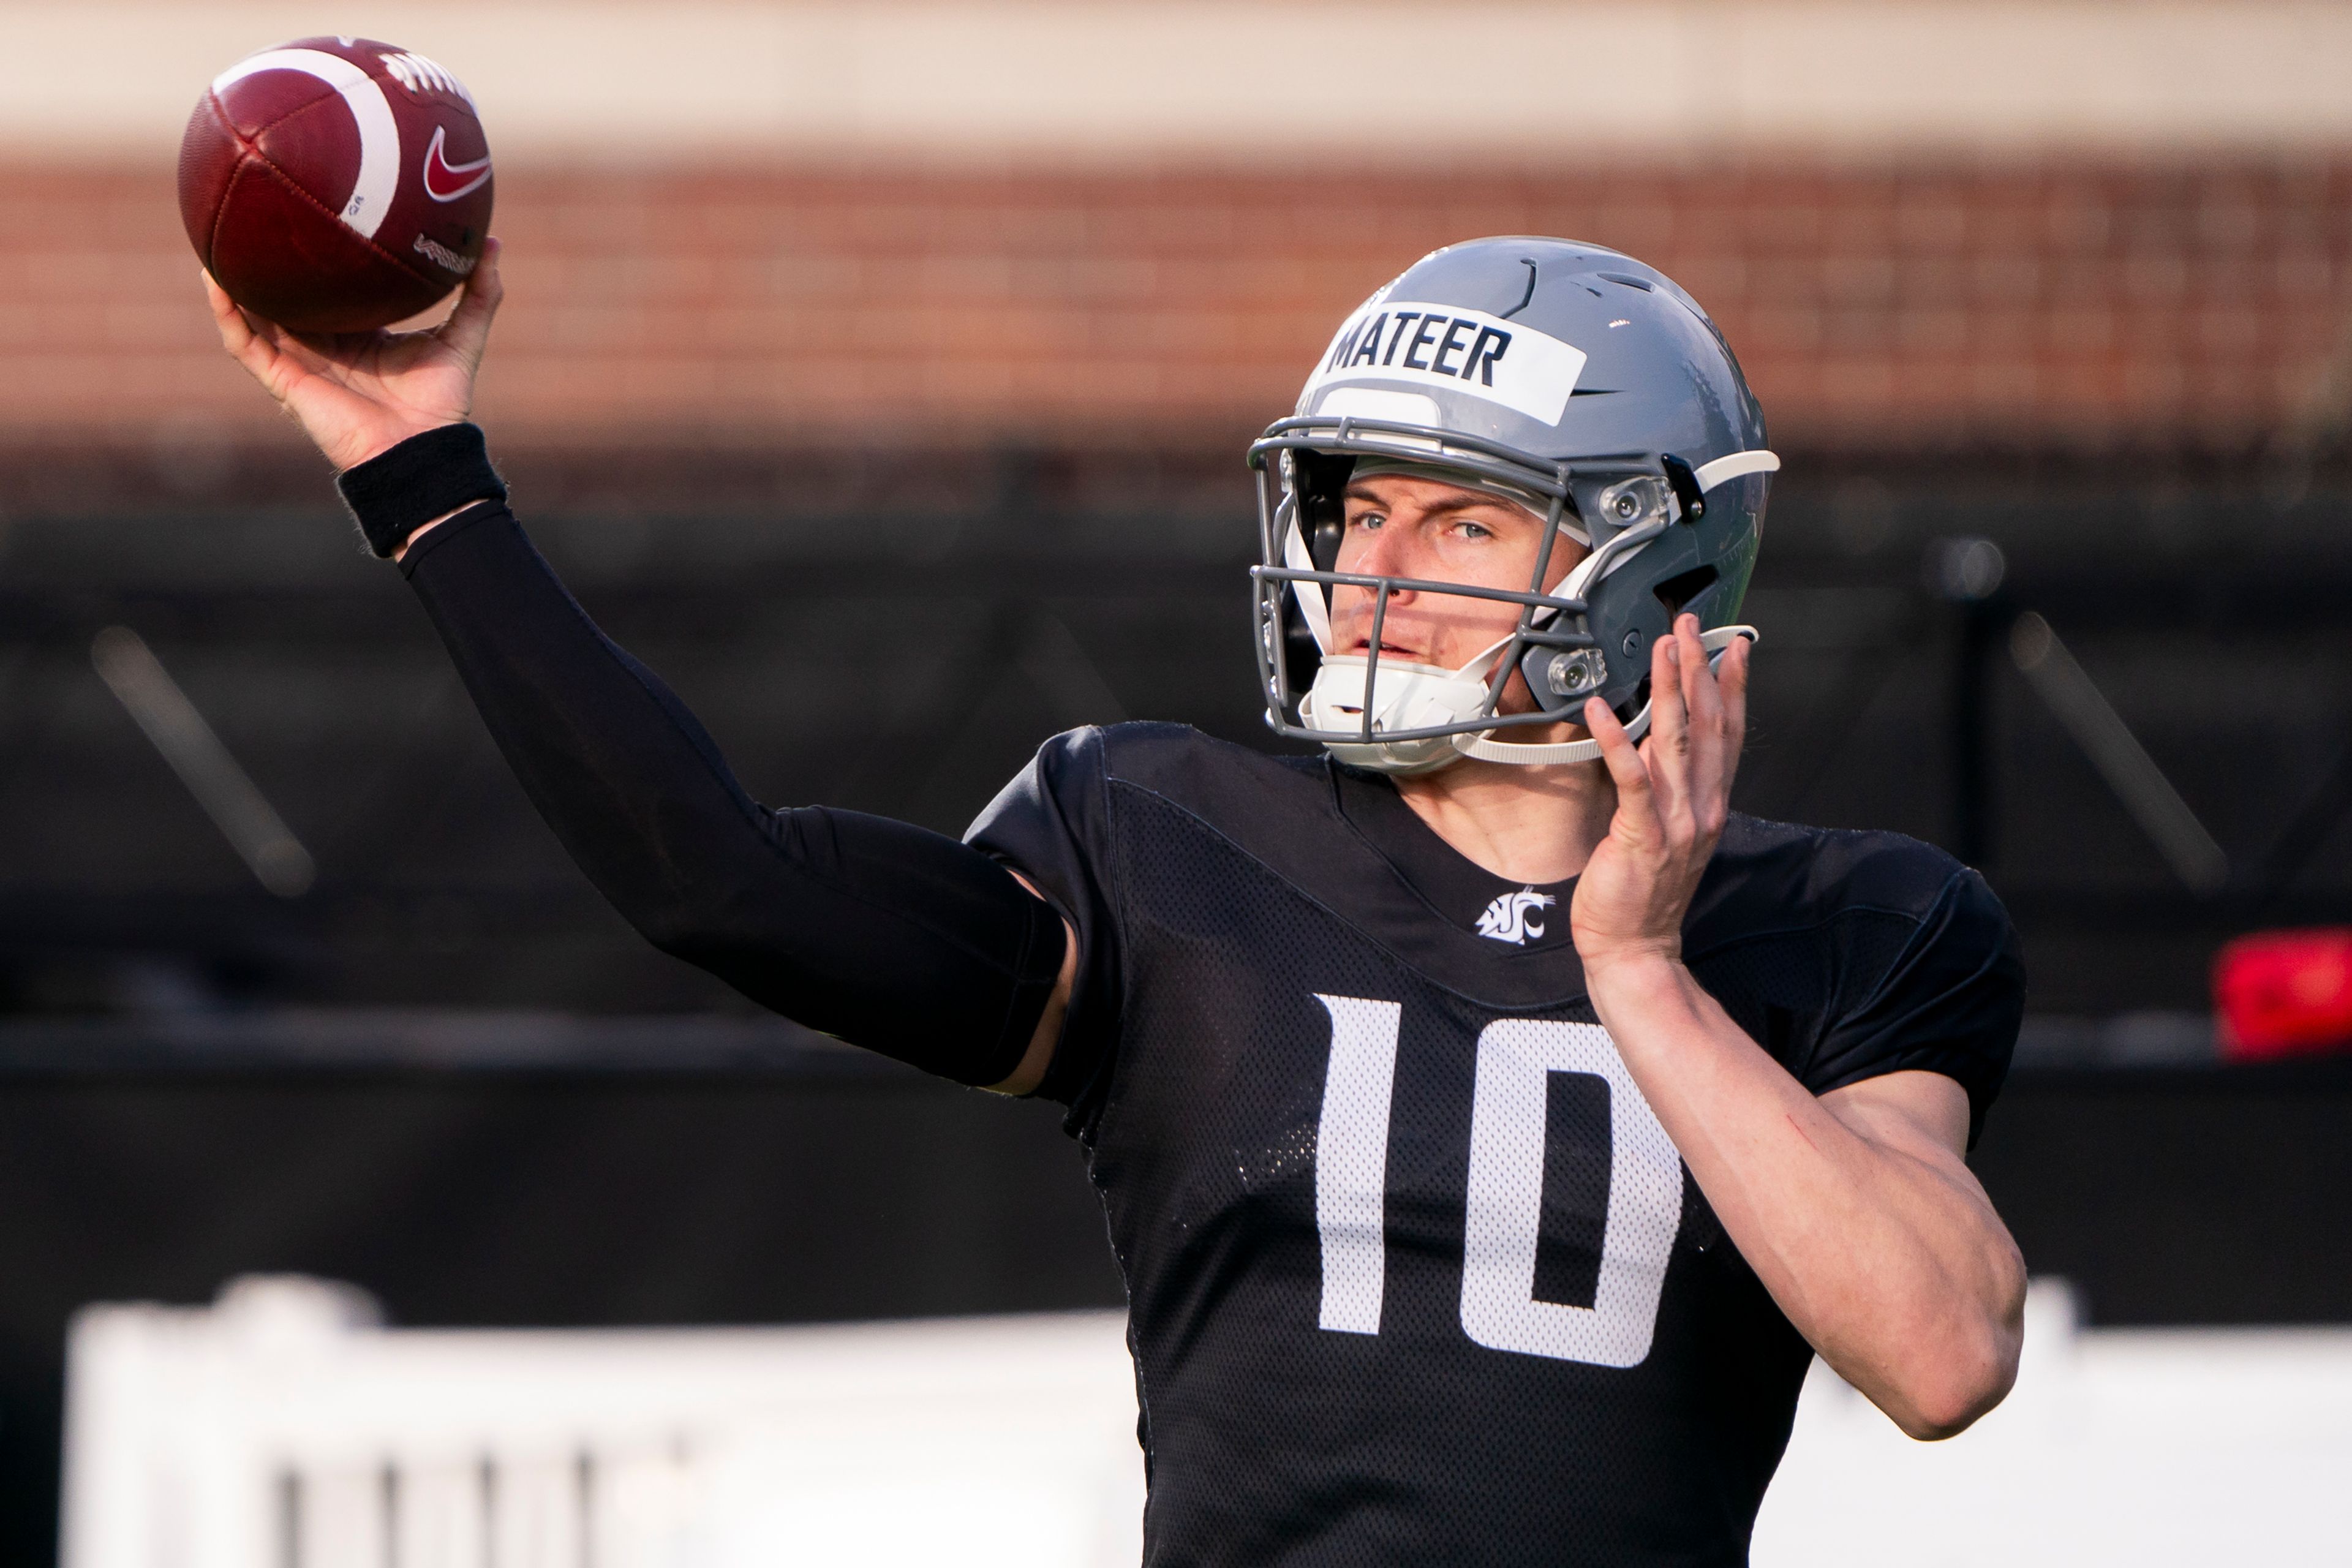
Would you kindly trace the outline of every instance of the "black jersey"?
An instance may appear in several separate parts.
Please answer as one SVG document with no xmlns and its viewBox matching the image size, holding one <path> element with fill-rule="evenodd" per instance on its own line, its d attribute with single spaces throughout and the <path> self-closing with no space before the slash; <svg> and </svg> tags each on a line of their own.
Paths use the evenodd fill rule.
<svg viewBox="0 0 2352 1568">
<path fill-rule="evenodd" d="M 1065 1035 L 1042 1093 L 1069 1104 L 1128 1282 L 1149 1484 L 1148 1564 L 1738 1564 L 1787 1436 L 1810 1351 L 1726 1237 L 1587 1001 L 1566 915 L 1572 887 L 1506 884 L 1445 847 L 1382 779 L 1327 762 L 1268 758 L 1171 725 L 1130 725 L 1060 736 L 978 819 L 971 840 L 1030 876 L 1080 931 L 1082 967 Z M 1975 1129 L 2002 1079 L 2021 1009 L 2022 976 L 2010 922 L 1979 878 L 1935 849 L 1893 835 L 1820 831 L 1734 816 L 1692 904 L 1684 949 L 1693 973 L 1757 1041 L 1815 1093 L 1899 1068 L 1946 1072 L 1968 1089 Z"/>
</svg>

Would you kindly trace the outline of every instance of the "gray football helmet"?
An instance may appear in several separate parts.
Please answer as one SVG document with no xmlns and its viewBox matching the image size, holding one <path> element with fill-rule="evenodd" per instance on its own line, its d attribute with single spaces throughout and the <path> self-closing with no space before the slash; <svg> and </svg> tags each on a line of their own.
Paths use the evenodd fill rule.
<svg viewBox="0 0 2352 1568">
<path fill-rule="evenodd" d="M 1649 647 L 1682 610 L 1698 615 L 1711 655 L 1754 629 L 1732 625 L 1752 572 L 1771 471 L 1761 412 L 1722 335 L 1691 296 L 1653 268 L 1600 246 L 1542 237 L 1488 237 L 1435 250 L 1373 295 L 1340 328 L 1305 385 L 1294 416 L 1276 422 L 1248 451 L 1257 479 L 1262 561 L 1254 570 L 1257 652 L 1269 725 L 1284 736 L 1322 743 L 1343 761 L 1396 773 L 1428 772 L 1468 756 L 1524 764 L 1592 760 L 1598 743 L 1516 744 L 1494 739 L 1500 729 L 1577 721 L 1585 701 L 1600 695 L 1637 738 L 1647 728 Z M 1333 571 L 1344 522 L 1343 490 L 1360 464 L 1412 470 L 1500 493 L 1549 518 L 1528 588 L 1512 591 Z M 1379 617 L 1400 589 L 1517 603 L 1517 629 L 1457 670 L 1379 658 Z M 1328 592 L 1343 584 L 1374 591 L 1375 622 L 1367 656 L 1331 649 Z M 1513 668 L 1523 672 L 1535 710 L 1504 715 L 1496 709 Z M 1556 585 L 1550 558 L 1562 532 L 1591 552 Z"/>
</svg>

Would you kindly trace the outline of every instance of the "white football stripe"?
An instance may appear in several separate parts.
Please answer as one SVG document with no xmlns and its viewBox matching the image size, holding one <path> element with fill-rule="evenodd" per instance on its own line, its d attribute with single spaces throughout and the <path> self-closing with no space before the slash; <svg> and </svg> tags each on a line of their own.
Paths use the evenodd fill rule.
<svg viewBox="0 0 2352 1568">
<path fill-rule="evenodd" d="M 357 180 L 340 215 L 346 226 L 363 237 L 373 238 L 389 207 L 396 189 L 400 163 L 399 130 L 380 84 L 356 65 L 322 50 L 280 49 L 257 54 L 224 71 L 211 85 L 215 95 L 246 77 L 278 68 L 306 73 L 335 88 L 352 110 L 361 139 L 361 159 Z"/>
</svg>

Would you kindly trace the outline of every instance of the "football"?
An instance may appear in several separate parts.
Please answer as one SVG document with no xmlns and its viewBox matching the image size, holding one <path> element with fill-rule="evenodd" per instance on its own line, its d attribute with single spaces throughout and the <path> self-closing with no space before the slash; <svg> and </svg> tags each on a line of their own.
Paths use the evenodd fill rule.
<svg viewBox="0 0 2352 1568">
<path fill-rule="evenodd" d="M 215 77 L 197 104 L 183 140 L 177 188 L 185 228 L 204 265 L 232 299 L 251 313 L 305 334 L 370 331 L 423 311 L 459 285 L 480 258 L 493 205 L 491 157 L 471 96 L 452 74 L 430 59 L 392 45 L 348 37 L 303 38 L 252 55 Z"/>
</svg>

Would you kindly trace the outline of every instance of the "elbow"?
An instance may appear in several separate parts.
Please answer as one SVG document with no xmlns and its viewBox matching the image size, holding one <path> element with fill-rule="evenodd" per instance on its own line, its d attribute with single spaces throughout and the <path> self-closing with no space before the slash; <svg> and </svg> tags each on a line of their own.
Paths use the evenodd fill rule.
<svg viewBox="0 0 2352 1568">
<path fill-rule="evenodd" d="M 704 912 L 675 898 L 630 903 L 617 899 L 613 900 L 617 910 L 647 943 L 667 955 L 698 963 L 712 945 L 710 922 Z"/>
<path fill-rule="evenodd" d="M 744 926 L 737 907 L 718 889 L 706 886 L 698 889 L 667 888 L 633 897 L 613 896 L 612 900 L 619 913 L 649 944 L 667 955 L 713 972 L 723 969 L 730 955 L 746 947 Z"/>
<path fill-rule="evenodd" d="M 2017 1362 L 2013 1347 L 2005 1355 L 1996 1349 L 1966 1356 L 1951 1356 L 1902 1392 L 1887 1412 L 1899 1428 L 1914 1439 L 1925 1442 L 1941 1441 L 1959 1435 L 2001 1402 L 2014 1383 Z"/>
<path fill-rule="evenodd" d="M 1948 1325 L 1915 1360 L 1884 1407 L 1906 1435 L 1921 1441 L 1941 1441 L 1958 1435 L 2001 1403 L 2015 1384 L 2021 1348 L 2023 1276 L 2020 1267 L 2015 1285 L 1990 1308 Z"/>
</svg>

